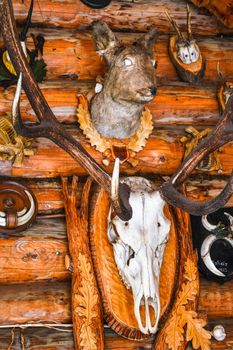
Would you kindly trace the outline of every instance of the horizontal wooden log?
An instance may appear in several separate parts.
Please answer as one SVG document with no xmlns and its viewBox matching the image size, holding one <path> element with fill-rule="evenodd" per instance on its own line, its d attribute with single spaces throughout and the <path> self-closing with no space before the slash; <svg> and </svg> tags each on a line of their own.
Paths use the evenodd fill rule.
<svg viewBox="0 0 233 350">
<path fill-rule="evenodd" d="M 163 125 L 170 124 L 188 124 L 206 126 L 211 126 L 216 124 L 219 119 L 219 113 L 218 104 L 216 98 L 216 87 L 206 87 L 206 88 L 195 86 L 190 87 L 188 84 L 182 83 L 174 85 L 163 85 L 159 86 L 156 98 L 148 105 L 153 116 L 154 124 L 159 124 Z M 55 81 L 41 84 L 42 91 L 51 108 L 59 121 L 63 123 L 69 124 L 77 122 L 76 112 L 77 108 L 77 94 L 83 94 L 85 97 L 93 88 L 95 84 L 92 83 Z M 15 87 L 10 87 L 4 90 L 0 87 L 0 116 L 4 116 L 7 113 L 11 112 L 11 108 Z M 34 112 L 23 92 L 21 99 L 21 113 L 25 121 L 34 122 L 36 119 Z"/>
<path fill-rule="evenodd" d="M 40 349 L 47 350 L 74 350 L 73 338 L 71 328 L 63 327 L 56 329 L 56 325 L 54 328 L 47 328 L 31 327 L 23 329 L 17 328 L 8 328 L 0 329 L 0 342 L 3 349 L 7 349 L 12 341 L 12 345 L 11 349 L 18 350 L 22 348 L 23 342 L 26 350 L 32 350 Z M 150 350 L 154 339 L 145 340 L 141 342 L 131 341 L 123 338 L 117 335 L 108 328 L 105 328 L 105 350 L 120 350 L 124 349 L 131 350 L 140 350 L 145 349 Z M 232 350 L 233 336 L 233 327 L 232 323 L 225 319 L 211 319 L 208 323 L 209 328 L 212 329 L 217 324 L 222 324 L 225 328 L 227 335 L 225 341 L 219 342 L 213 339 L 211 341 L 211 350 Z"/>
<path fill-rule="evenodd" d="M 172 30 L 165 14 L 165 10 L 169 9 L 169 11 L 176 19 L 183 31 L 186 27 L 186 1 L 180 0 L 178 3 L 171 0 L 160 0 L 155 2 L 152 0 L 146 0 L 136 1 L 132 0 L 116 1 L 112 1 L 110 5 L 106 8 L 101 10 L 94 10 L 82 4 L 81 1 L 69 0 L 60 1 L 42 0 L 38 3 L 35 2 L 33 14 L 33 23 L 39 24 L 43 23 L 43 26 L 71 28 L 85 28 L 90 25 L 92 21 L 100 18 L 106 21 L 112 27 L 116 29 L 127 30 L 133 30 L 144 31 L 151 27 L 156 27 L 162 32 L 168 32 Z M 192 17 L 192 24 L 193 34 L 198 33 L 202 35 L 212 35 L 232 32 L 222 25 L 215 17 L 210 15 L 207 11 L 202 11 L 191 5 Z M 14 9 L 17 20 L 21 22 L 25 20 L 29 6 L 29 0 L 22 2 L 19 0 L 14 0 Z"/>
<path fill-rule="evenodd" d="M 70 282 L 53 283 L 16 284 L 14 285 L 0 285 L 1 301 L 0 325 L 12 324 L 39 323 L 51 324 L 55 323 L 62 324 L 71 323 L 70 302 L 71 295 L 70 286 Z M 199 310 L 207 313 L 208 318 L 219 318 L 223 317 L 231 319 L 233 312 L 233 280 L 222 285 L 215 283 L 201 280 L 201 294 L 199 304 Z"/>
<path fill-rule="evenodd" d="M 47 65 L 47 79 L 95 80 L 97 75 L 103 75 L 105 67 L 103 62 L 96 52 L 94 43 L 90 32 L 83 32 L 79 33 L 75 32 L 59 31 L 55 30 L 51 31 L 39 29 L 30 31 L 36 34 L 41 33 L 45 36 L 44 55 L 44 59 Z M 216 84 L 219 80 L 218 65 L 224 79 L 231 81 L 233 78 L 233 48 L 231 39 L 219 37 L 217 38 L 199 38 L 198 42 L 203 57 L 206 61 L 206 71 L 201 83 L 209 83 Z M 155 71 L 156 75 L 164 85 L 169 81 L 180 81 L 180 80 L 169 57 L 167 48 L 169 37 L 160 36 L 154 47 L 155 49 L 155 56 L 158 62 L 158 66 Z M 137 40 L 140 36 L 139 34 L 129 33 L 118 33 L 117 35 L 122 42 L 127 43 Z M 32 49 L 33 45 L 32 39 L 28 39 L 28 47 Z M 0 46 L 4 45 L 0 42 Z"/>
<path fill-rule="evenodd" d="M 67 323 L 71 323 L 70 300 L 71 291 L 70 293 L 69 283 L 56 283 L 38 284 L 34 284 L 0 285 L 1 303 L 1 307 L 0 324 L 35 323 Z"/>
<path fill-rule="evenodd" d="M 204 0 L 191 0 L 194 4 L 200 7 L 204 7 L 210 11 L 210 13 L 212 13 L 224 24 L 229 28 L 233 28 L 233 15 L 231 11 L 228 9 L 230 9 L 232 5 L 232 1 L 230 0 L 226 0 L 222 3 L 221 3 L 217 0 L 212 0 L 207 2 Z"/>
<path fill-rule="evenodd" d="M 69 273 L 65 267 L 65 257 L 67 254 L 68 249 L 67 244 L 65 219 L 55 219 L 45 220 L 37 219 L 36 221 L 30 229 L 25 231 L 20 237 L 13 237 L 6 239 L 6 236 L 0 237 L 0 283 L 11 283 L 36 282 L 40 281 L 43 282 L 58 280 L 66 280 L 70 278 Z"/>
<path fill-rule="evenodd" d="M 173 174 L 181 162 L 183 155 L 183 147 L 179 140 L 185 134 L 184 127 L 176 128 L 168 127 L 164 128 L 155 128 L 153 135 L 149 139 L 144 149 L 138 153 L 135 158 L 138 160 L 138 165 L 133 167 L 128 164 L 124 163 L 121 167 L 122 174 L 152 173 L 154 174 L 169 175 Z M 84 169 L 67 154 L 55 145 L 50 140 L 39 138 L 35 144 L 36 148 L 35 154 L 24 159 L 23 163 L 19 166 L 12 166 L 11 161 L 1 161 L 1 175 L 22 177 L 29 178 L 45 178 L 70 175 L 75 174 L 79 176 L 87 175 Z M 219 156 L 223 169 L 223 174 L 230 175 L 232 170 L 233 150 L 233 143 L 229 143 L 223 147 Z M 87 143 L 82 134 L 76 129 L 69 128 L 68 130 L 74 137 L 79 139 L 88 152 L 100 163 L 102 162 L 102 154 L 94 149 Z M 112 164 L 105 169 L 112 174 Z"/>
<path fill-rule="evenodd" d="M 228 309 L 227 313 L 232 319 L 233 311 L 233 289 L 232 291 L 233 284 L 233 280 L 229 282 L 225 283 L 221 285 L 215 282 L 211 282 L 208 280 L 202 279 L 201 282 L 200 294 L 199 305 L 199 310 L 203 310 L 207 312 L 209 318 L 220 317 L 224 317 L 226 314 L 226 308 Z"/>
<path fill-rule="evenodd" d="M 189 179 L 187 180 L 186 185 L 186 194 L 189 199 L 196 201 L 206 201 L 210 199 L 214 198 L 222 191 L 226 184 L 227 178 L 226 178 L 219 176 L 214 178 L 206 176 L 198 175 L 197 176 L 193 176 Z M 233 206 L 233 195 L 228 202 L 227 205 L 228 207 Z"/>
</svg>

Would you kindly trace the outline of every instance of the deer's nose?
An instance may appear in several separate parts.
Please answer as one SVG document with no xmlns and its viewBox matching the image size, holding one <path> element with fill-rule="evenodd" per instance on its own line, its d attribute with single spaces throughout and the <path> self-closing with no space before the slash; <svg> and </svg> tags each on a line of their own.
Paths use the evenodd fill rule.
<svg viewBox="0 0 233 350">
<path fill-rule="evenodd" d="M 153 86 L 149 88 L 149 92 L 150 91 L 152 95 L 156 95 L 157 89 L 155 86 Z"/>
</svg>

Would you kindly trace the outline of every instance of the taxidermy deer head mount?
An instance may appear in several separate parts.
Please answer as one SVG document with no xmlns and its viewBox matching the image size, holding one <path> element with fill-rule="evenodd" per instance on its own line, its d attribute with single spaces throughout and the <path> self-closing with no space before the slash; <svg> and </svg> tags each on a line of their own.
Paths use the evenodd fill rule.
<svg viewBox="0 0 233 350">
<path fill-rule="evenodd" d="M 14 103 L 13 116 L 15 126 L 20 134 L 30 138 L 45 137 L 50 139 L 70 154 L 74 159 L 78 161 L 89 174 L 110 194 L 112 179 L 110 175 L 90 156 L 77 139 L 73 138 L 57 120 L 47 103 L 34 78 L 17 36 L 11 0 L 1 0 L 0 5 L 0 26 L 3 38 L 11 60 L 19 77 L 18 86 Z M 231 96 L 228 101 L 221 118 L 213 131 L 201 142 L 197 146 L 185 159 L 172 177 L 159 188 L 160 195 L 167 203 L 186 211 L 194 215 L 204 215 L 215 211 L 226 203 L 230 197 L 233 191 L 233 174 L 230 178 L 229 181 L 221 193 L 213 199 L 206 202 L 195 202 L 188 199 L 179 192 L 178 189 L 203 158 L 216 149 L 233 140 L 233 96 Z M 132 217 L 132 208 L 129 202 L 130 192 L 130 188 L 126 184 L 119 182 L 117 196 L 116 193 L 111 195 L 112 204 L 115 212 L 122 220 L 127 221 Z M 38 119 L 39 123 L 33 126 L 24 125 L 19 112 L 19 103 L 21 88 L 22 85 L 33 108 Z"/>
<path fill-rule="evenodd" d="M 134 134 L 140 123 L 140 117 L 145 104 L 153 99 L 156 93 L 155 62 L 153 55 L 153 45 L 158 35 L 155 30 L 151 30 L 140 38 L 138 41 L 131 45 L 122 45 L 108 26 L 100 21 L 93 23 L 93 34 L 97 47 L 97 51 L 105 60 L 108 66 L 103 85 L 99 92 L 95 95 L 91 102 L 91 118 L 95 127 L 100 134 L 107 137 L 122 139 L 130 137 Z"/>
<path fill-rule="evenodd" d="M 146 179 L 141 177 L 129 177 L 121 180 L 130 187 L 131 191 L 129 200 L 133 210 L 133 216 L 128 222 L 122 221 L 119 217 L 115 215 L 114 211 L 110 210 L 108 221 L 108 238 L 113 246 L 114 256 L 117 267 L 122 280 L 127 288 L 131 288 L 134 300 L 134 313 L 137 320 L 140 331 L 145 334 L 153 334 L 156 332 L 160 316 L 160 306 L 159 287 L 160 271 L 163 259 L 164 250 L 168 239 L 170 228 L 170 222 L 164 212 L 164 202 L 154 184 Z M 119 161 L 117 161 L 114 168 L 113 181 L 117 187 L 119 183 Z M 145 314 L 142 318 L 142 310 L 141 305 L 144 305 Z M 117 192 L 117 188 L 113 188 L 113 192 Z M 145 324 L 142 323 L 144 318 Z"/>
<path fill-rule="evenodd" d="M 166 12 L 169 21 L 172 25 L 175 30 L 176 35 L 171 37 L 169 45 L 169 53 L 172 61 L 176 69 L 178 74 L 182 80 L 187 81 L 191 83 L 197 82 L 203 75 L 205 70 L 205 62 L 202 58 L 200 50 L 196 42 L 193 37 L 191 29 L 191 15 L 188 4 L 187 7 L 187 32 L 185 33 L 181 32 L 178 25 L 174 19 L 173 20 L 167 11 Z"/>
</svg>

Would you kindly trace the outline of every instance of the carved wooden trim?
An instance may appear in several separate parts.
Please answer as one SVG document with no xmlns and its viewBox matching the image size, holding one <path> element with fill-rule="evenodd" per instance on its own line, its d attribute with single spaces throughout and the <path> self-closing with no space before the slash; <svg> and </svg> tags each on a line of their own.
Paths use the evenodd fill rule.
<svg viewBox="0 0 233 350">
<path fill-rule="evenodd" d="M 120 277 L 114 258 L 112 245 L 107 238 L 107 227 L 108 215 L 110 207 L 110 202 L 108 194 L 103 189 L 95 187 L 91 201 L 90 212 L 91 210 L 89 227 L 91 247 L 93 262 L 103 303 L 104 317 L 108 325 L 118 334 L 133 340 L 141 340 L 150 337 L 150 335 L 146 335 L 140 332 L 134 313 L 133 298 L 132 292 L 126 288 Z M 160 284 L 161 322 L 165 322 L 167 316 L 170 309 L 170 303 L 173 297 L 177 277 L 179 260 L 178 244 L 176 230 L 176 224 L 173 220 L 168 206 L 166 206 L 166 214 L 171 221 L 170 237 L 165 250 L 163 263 L 160 275 Z"/>
<path fill-rule="evenodd" d="M 201 347 L 202 350 L 210 350 L 210 345 L 209 340 L 211 336 L 203 327 L 205 326 L 206 322 L 197 318 L 197 314 L 196 312 L 199 293 L 199 277 L 197 267 L 197 257 L 192 246 L 192 236 L 189 215 L 179 209 L 174 209 L 174 213 L 178 227 L 177 231 L 179 235 L 180 249 L 180 270 L 175 301 L 170 314 L 164 326 L 155 341 L 153 349 L 168 350 L 181 350 L 186 348 L 187 342 L 191 340 L 195 349 Z"/>
<path fill-rule="evenodd" d="M 95 278 L 89 249 L 88 230 L 88 199 L 92 180 L 88 178 L 83 190 L 81 209 L 76 209 L 77 182 L 77 178 L 73 177 L 71 192 L 69 189 L 67 178 L 62 178 L 62 183 L 66 216 L 69 251 L 71 259 L 72 273 L 72 308 L 73 330 L 75 345 L 76 349 L 87 350 L 99 350 L 104 349 L 103 325 L 100 298 Z"/>
</svg>

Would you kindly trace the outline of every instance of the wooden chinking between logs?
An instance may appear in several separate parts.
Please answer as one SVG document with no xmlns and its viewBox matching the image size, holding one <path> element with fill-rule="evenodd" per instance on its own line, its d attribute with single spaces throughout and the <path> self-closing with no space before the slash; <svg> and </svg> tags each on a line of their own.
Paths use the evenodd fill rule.
<svg viewBox="0 0 233 350">
<path fill-rule="evenodd" d="M 113 0 L 107 8 L 99 10 L 90 9 L 78 1 L 57 1 L 43 0 L 35 2 L 32 20 L 33 28 L 28 31 L 37 34 L 42 33 L 45 39 L 43 57 L 47 65 L 47 78 L 40 86 L 52 110 L 65 129 L 76 137 L 81 137 L 81 143 L 100 165 L 103 156 L 91 147 L 78 128 L 76 116 L 77 92 L 86 95 L 95 84 L 96 75 L 103 75 L 104 65 L 96 53 L 89 26 L 93 20 L 104 19 L 124 42 L 131 42 L 148 29 L 154 27 L 161 33 L 155 48 L 158 65 L 156 73 L 158 85 L 158 94 L 149 106 L 153 116 L 154 130 L 145 147 L 136 157 L 139 162 L 135 168 L 125 163 L 121 169 L 125 176 L 141 174 L 151 179 L 172 175 L 182 161 L 184 149 L 179 139 L 185 135 L 185 128 L 193 124 L 199 130 L 215 126 L 219 119 L 217 92 L 221 83 L 219 78 L 217 65 L 227 81 L 233 81 L 233 55 L 232 29 L 225 26 L 211 14 L 190 4 L 193 36 L 198 40 L 202 54 L 206 61 L 206 71 L 204 77 L 195 85 L 181 82 L 169 58 L 167 47 L 170 34 L 174 34 L 165 14 L 165 10 L 173 14 L 182 29 L 186 27 L 186 1 L 161 0 L 158 4 L 151 0 L 133 2 Z M 0 349 L 33 349 L 40 346 L 44 349 L 68 350 L 75 349 L 72 337 L 71 304 L 71 272 L 67 270 L 66 256 L 69 250 L 64 219 L 65 207 L 60 176 L 79 176 L 76 202 L 79 207 L 82 203 L 81 195 L 86 180 L 87 172 L 69 156 L 48 140 L 41 138 L 33 142 L 35 154 L 25 158 L 20 166 L 12 166 L 11 161 L 0 161 L 0 179 L 13 178 L 29 186 L 36 195 L 38 202 L 38 216 L 35 224 L 17 237 L 0 235 L 0 290 L 2 295 L 0 325 Z M 198 314 L 207 317 L 210 331 L 217 323 L 226 327 L 227 337 L 222 343 L 211 339 L 211 349 L 232 349 L 232 326 L 233 303 L 232 280 L 222 285 L 209 281 L 202 277 L 200 284 L 200 296 Z M 219 155 L 224 173 L 195 171 L 187 182 L 187 196 L 194 201 L 212 199 L 223 189 L 233 168 L 233 142 L 223 147 Z M 122 338 L 114 333 L 108 328 L 104 328 L 105 338 L 105 349 L 128 348 L 137 350 L 139 347 L 153 349 L 154 340 L 149 338 L 140 343 Z M 0 87 L 0 117 L 10 111 L 15 87 L 9 87 L 5 90 Z M 21 102 L 21 113 L 24 121 L 34 124 L 36 117 L 23 91 Z M 20 26 L 26 17 L 29 4 L 16 0 L 13 4 L 17 22 Z M 28 37 L 29 48 L 33 46 L 32 38 Z M 105 169 L 112 174 L 112 164 Z M 226 205 L 233 205 L 233 196 Z"/>
</svg>

